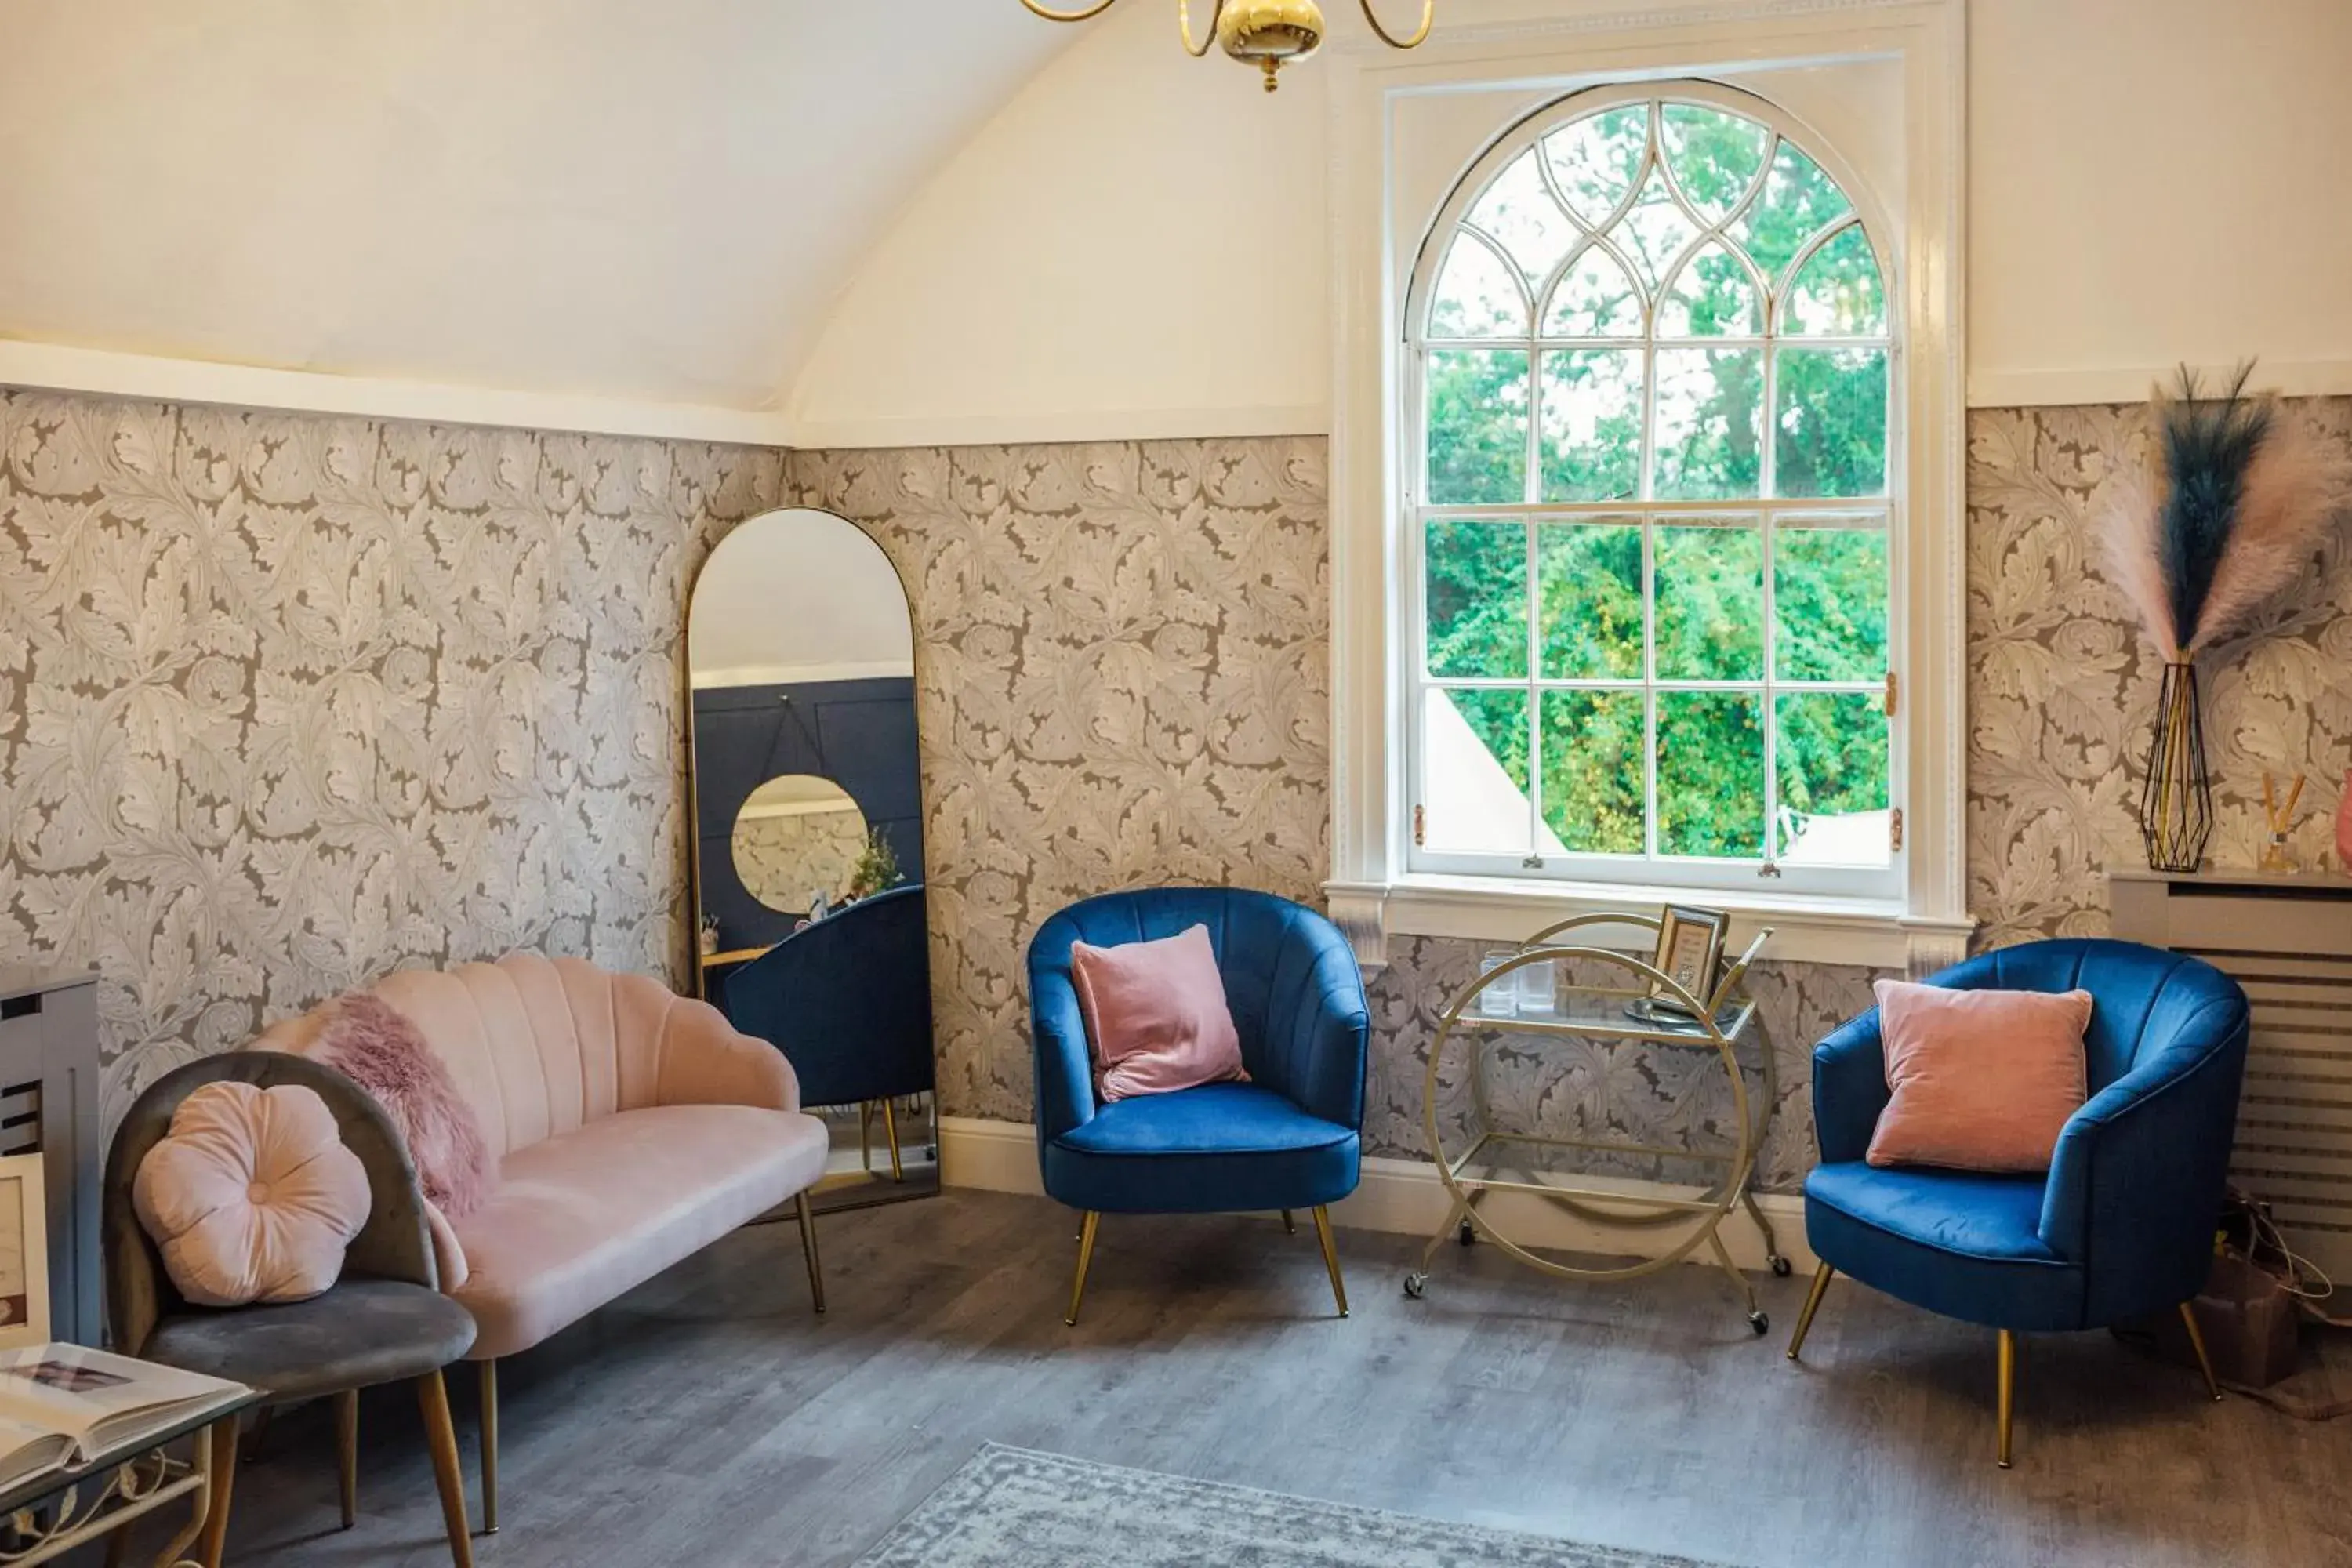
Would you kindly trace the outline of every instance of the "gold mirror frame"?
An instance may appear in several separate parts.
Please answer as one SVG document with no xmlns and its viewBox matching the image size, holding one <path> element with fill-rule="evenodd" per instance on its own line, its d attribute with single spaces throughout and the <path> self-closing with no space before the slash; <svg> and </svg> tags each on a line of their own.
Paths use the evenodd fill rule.
<svg viewBox="0 0 2352 1568">
<path fill-rule="evenodd" d="M 905 574 L 878 539 L 853 520 L 821 507 L 778 506 L 740 520 L 721 537 L 696 567 L 687 588 L 681 627 L 678 680 L 683 707 L 686 779 L 684 803 L 688 853 L 686 900 L 689 920 L 686 935 L 687 961 L 693 982 L 692 994 L 698 1000 L 709 1001 L 707 972 L 698 942 L 703 912 L 703 875 L 700 826 L 700 770 L 698 766 L 692 626 L 694 600 L 707 572 L 729 538 L 767 519 L 799 513 L 832 519 L 861 534 L 878 554 L 896 580 L 908 618 L 910 667 L 919 713 L 916 744 L 920 745 L 919 712 L 924 669 L 919 637 L 915 635 L 913 599 Z M 923 868 L 917 867 L 912 873 L 920 879 Z"/>
</svg>

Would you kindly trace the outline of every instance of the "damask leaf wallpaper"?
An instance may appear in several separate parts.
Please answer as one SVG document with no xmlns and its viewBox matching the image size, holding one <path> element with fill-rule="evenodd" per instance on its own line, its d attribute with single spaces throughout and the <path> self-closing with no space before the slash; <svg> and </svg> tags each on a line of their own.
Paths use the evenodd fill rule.
<svg viewBox="0 0 2352 1568">
<path fill-rule="evenodd" d="M 2054 934 L 2105 934 L 2107 925 L 2105 866 L 2146 864 L 2135 816 L 2162 660 L 2144 643 L 2125 596 L 2104 577 L 2090 528 L 2127 464 L 2144 461 L 2149 434 L 2137 406 L 1979 410 L 1969 420 L 1968 595 L 1971 680 L 1969 819 L 1971 907 L 1987 946 Z M 2346 766 L 2352 765 L 2352 565 L 2340 519 L 2305 578 L 2283 593 L 2247 632 L 2200 658 L 2210 764 L 2214 777 L 2218 825 L 2207 858 L 2217 865 L 2255 865 L 2263 835 L 2262 773 L 2311 775 L 2294 846 L 2306 868 L 2323 864 Z M 2290 402 L 2284 412 L 2337 441 L 2352 443 L 2352 398 Z"/>
<path fill-rule="evenodd" d="M 425 426 L 0 391 L 0 784 L 8 837 L 0 863 L 0 959 L 99 967 L 109 1123 L 144 1084 L 184 1058 L 238 1046 L 267 1023 L 402 964 L 447 963 L 528 946 L 582 954 L 615 967 L 677 973 L 685 950 L 679 636 L 687 574 L 728 524 L 776 504 L 782 454 L 758 449 Z"/>
<path fill-rule="evenodd" d="M 1062 904 L 1111 888 L 1176 879 L 1238 883 L 1317 902 L 1328 821 L 1327 448 L 1319 437 L 797 453 L 0 393 L 0 779 L 9 834 L 0 862 L 0 957 L 100 967 L 110 1117 L 158 1072 L 389 969 L 538 947 L 681 979 L 688 947 L 677 637 L 691 572 L 727 528 L 773 505 L 819 505 L 859 521 L 890 552 L 915 601 L 943 1110 L 1025 1121 L 1031 1101 L 1023 956 L 1030 933 Z M 2145 434 L 2134 408 L 1980 410 L 1969 418 L 1970 886 L 1988 944 L 2105 928 L 2104 865 L 2137 854 L 2136 780 L 2158 669 L 2089 551 L 2087 521 Z M 2262 768 L 2313 774 L 2298 848 L 2317 857 L 2352 745 L 2352 564 L 2338 536 L 2259 629 L 2206 661 L 2222 860 L 2252 863 Z M 1599 1051 L 1511 1058 L 1494 1084 L 1498 1106 L 1527 1125 L 1685 1138 L 1722 1126 L 1721 1075 L 1626 1064 Z M 1410 938 L 1376 978 L 1368 1151 L 1418 1158 L 1426 1047 L 1449 994 L 1475 972 L 1478 943 Z M 1793 1186 L 1811 1157 L 1806 1066 L 1813 1040 L 1869 1004 L 1870 970 L 1767 962 L 1757 975 L 1780 1068 L 1779 1119 L 1762 1156 L 1767 1186 Z M 2291 415 L 2352 441 L 2352 400 L 2296 403 Z"/>
<path fill-rule="evenodd" d="M 927 817 L 925 834 L 943 1111 L 1026 1121 L 1032 1091 L 1024 959 L 1029 937 L 1056 909 L 1098 891 L 1160 881 L 1250 885 L 1315 904 L 1328 859 L 1328 521 L 1324 442 L 1299 438 L 793 453 L 786 468 L 793 502 L 834 510 L 865 526 L 887 550 L 913 597 Z"/>
</svg>

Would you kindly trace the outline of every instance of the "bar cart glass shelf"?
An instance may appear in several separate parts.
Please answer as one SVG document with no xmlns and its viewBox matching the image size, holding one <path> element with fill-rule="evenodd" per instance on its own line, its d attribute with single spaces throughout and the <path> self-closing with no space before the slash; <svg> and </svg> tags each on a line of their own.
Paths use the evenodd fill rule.
<svg viewBox="0 0 2352 1568">
<path fill-rule="evenodd" d="M 1657 1272 L 1706 1246 L 1739 1294 L 1755 1334 L 1768 1332 L 1769 1320 L 1720 1236 L 1718 1228 L 1735 1207 L 1743 1208 L 1761 1234 L 1772 1273 L 1785 1277 L 1790 1267 L 1750 1188 L 1755 1163 L 1778 1097 L 1778 1074 L 1769 1033 L 1744 981 L 1772 932 L 1761 931 L 1703 999 L 1643 958 L 1612 948 L 1577 944 L 1573 933 L 1594 927 L 1660 929 L 1660 916 L 1609 910 L 1578 917 L 1541 930 L 1452 999 L 1432 1044 L 1424 1087 L 1424 1131 L 1430 1153 L 1452 1198 L 1449 1214 L 1402 1284 L 1408 1297 L 1423 1298 L 1435 1258 L 1449 1237 L 1467 1247 L 1482 1237 L 1521 1263 L 1556 1277 L 1600 1281 L 1629 1279 Z M 1626 1138 L 1554 1137 L 1496 1128 L 1488 1098 L 1488 1058 L 1506 1038 L 1523 1047 L 1584 1040 L 1623 1049 L 1697 1051 L 1710 1055 L 1729 1082 L 1730 1135 L 1727 1142 L 1671 1146 Z M 1538 1255 L 1510 1237 L 1483 1205 L 1496 1193 L 1517 1194 L 1562 1209 L 1593 1228 L 1675 1232 L 1634 1262 L 1587 1267 Z M 1632 1193 L 1538 1168 L 1546 1150 L 1638 1156 L 1685 1163 L 1712 1173 L 1705 1187 L 1687 1195 Z M 1558 965 L 1552 1008 L 1538 1017 L 1489 1008 L 1490 995 L 1517 996 L 1521 971 L 1538 964 Z M 1451 1061 L 1466 1065 L 1470 1107 L 1465 1145 L 1449 1149 L 1440 1116 L 1442 1079 Z M 1752 1043 L 1759 1059 L 1760 1094 L 1750 1094 L 1738 1048 Z M 1597 972 L 1612 983 L 1578 980 Z"/>
</svg>

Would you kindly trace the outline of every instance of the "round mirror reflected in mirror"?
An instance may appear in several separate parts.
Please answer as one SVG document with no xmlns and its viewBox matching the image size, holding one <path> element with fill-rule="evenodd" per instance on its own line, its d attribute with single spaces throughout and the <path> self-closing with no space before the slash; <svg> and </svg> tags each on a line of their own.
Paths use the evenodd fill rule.
<svg viewBox="0 0 2352 1568">
<path fill-rule="evenodd" d="M 836 905 L 849 897 L 869 842 L 866 819 L 853 798 L 834 781 L 810 774 L 787 774 L 769 779 L 746 798 L 738 812 L 731 835 L 731 855 L 737 876 L 745 889 L 766 908 L 781 912 L 807 914 L 814 904 Z"/>
</svg>

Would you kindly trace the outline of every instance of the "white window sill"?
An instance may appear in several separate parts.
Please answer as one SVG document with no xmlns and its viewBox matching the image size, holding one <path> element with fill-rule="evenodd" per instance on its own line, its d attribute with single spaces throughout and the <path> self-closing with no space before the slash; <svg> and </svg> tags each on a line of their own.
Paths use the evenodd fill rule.
<svg viewBox="0 0 2352 1568">
<path fill-rule="evenodd" d="M 1641 886 L 1414 874 L 1385 883 L 1330 882 L 1324 888 L 1333 918 L 1349 936 L 1365 968 L 1384 966 L 1391 936 L 1429 936 L 1516 943 L 1559 920 L 1614 910 L 1652 913 L 1670 902 L 1723 910 L 1733 915 L 1731 947 L 1737 952 L 1762 927 L 1773 931 L 1762 959 L 1887 968 L 1922 974 L 1964 958 L 1975 921 L 1912 915 L 1897 902 Z M 1578 933 L 1582 943 L 1641 951 L 1655 939 L 1641 928 L 1603 926 Z"/>
</svg>

